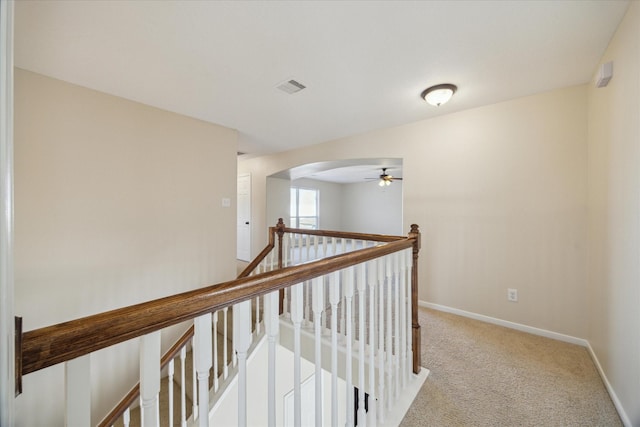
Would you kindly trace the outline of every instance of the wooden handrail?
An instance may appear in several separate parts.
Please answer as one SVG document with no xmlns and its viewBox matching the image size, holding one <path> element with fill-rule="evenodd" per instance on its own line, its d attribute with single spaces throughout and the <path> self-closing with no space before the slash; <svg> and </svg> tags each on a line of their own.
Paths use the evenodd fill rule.
<svg viewBox="0 0 640 427">
<path fill-rule="evenodd" d="M 218 284 L 195 290 L 46 327 L 23 333 L 22 352 L 22 371 L 23 375 L 76 358 L 107 347 L 192 319 L 201 315 L 228 307 L 249 299 L 288 287 L 295 284 L 404 249 L 414 247 L 414 238 L 410 237 L 404 239 L 319 260 Z"/>
<path fill-rule="evenodd" d="M 382 242 L 387 243 L 407 239 L 406 236 L 383 235 L 366 233 L 361 233 L 338 231 L 324 230 L 304 229 L 284 227 L 283 232 L 297 234 L 305 234 L 330 237 L 359 240 Z"/>
</svg>

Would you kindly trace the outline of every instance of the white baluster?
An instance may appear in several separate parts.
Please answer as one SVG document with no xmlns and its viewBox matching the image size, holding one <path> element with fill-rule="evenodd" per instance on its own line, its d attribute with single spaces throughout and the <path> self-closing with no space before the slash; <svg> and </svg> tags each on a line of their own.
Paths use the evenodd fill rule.
<svg viewBox="0 0 640 427">
<path fill-rule="evenodd" d="M 212 367 L 212 323 L 211 314 L 207 313 L 194 319 L 195 332 L 194 337 L 196 344 L 194 354 L 194 366 L 196 367 L 198 384 L 198 399 L 199 413 L 198 418 L 200 427 L 207 427 L 209 424 L 208 408 L 209 402 L 209 372 Z"/>
<path fill-rule="evenodd" d="M 400 323 L 399 308 L 400 304 L 399 287 L 399 277 L 400 273 L 399 260 L 399 252 L 396 252 L 389 256 L 393 256 L 393 298 L 394 306 L 393 323 L 394 329 L 393 342 L 393 374 L 395 382 L 394 392 L 395 391 L 394 397 L 396 401 L 399 399 L 400 385 L 400 360 L 399 356 L 400 350 L 400 329 L 399 327 Z"/>
<path fill-rule="evenodd" d="M 174 416 L 173 411 L 174 403 L 173 405 L 174 399 L 173 392 L 174 387 L 173 386 L 174 380 L 173 382 L 174 372 L 174 358 L 168 363 L 168 374 L 167 383 L 168 387 L 169 413 L 169 418 L 170 426 L 174 426 Z"/>
<path fill-rule="evenodd" d="M 359 373 L 358 408 L 358 415 L 357 419 L 360 426 L 366 426 L 365 395 L 365 343 L 366 339 L 365 332 L 365 314 L 366 310 L 365 299 L 366 285 L 365 281 L 366 263 L 362 263 L 357 266 L 358 277 L 357 275 L 357 286 L 359 303 L 358 304 L 358 321 L 359 331 L 358 336 L 359 352 L 358 363 Z"/>
<path fill-rule="evenodd" d="M 377 266 L 378 292 L 378 377 L 378 401 L 377 416 L 379 421 L 383 423 L 385 419 L 385 389 L 384 366 L 384 325 L 384 282 L 384 259 L 377 259 Z"/>
<path fill-rule="evenodd" d="M 90 355 L 85 355 L 69 361 L 65 363 L 65 387 L 66 401 L 65 426 L 86 426 L 91 424 L 91 385 L 90 362 Z"/>
<path fill-rule="evenodd" d="M 339 272 L 335 272 L 330 275 L 329 292 L 329 296 L 331 308 L 331 356 L 332 382 L 331 397 L 332 401 L 331 414 L 332 417 L 331 422 L 331 426 L 337 426 L 338 405 L 337 386 L 337 374 L 338 368 L 337 349 L 338 345 L 337 336 L 337 318 L 338 314 L 337 305 L 340 299 L 339 278 Z"/>
<path fill-rule="evenodd" d="M 125 427 L 129 427 L 130 423 L 130 408 L 128 408 L 124 411 L 123 416 L 123 426 Z"/>
<path fill-rule="evenodd" d="M 275 396 L 276 392 L 276 352 L 277 338 L 279 334 L 279 292 L 275 291 L 265 296 L 265 327 L 269 346 L 268 363 L 268 423 L 269 427 L 276 427 L 276 400 Z"/>
<path fill-rule="evenodd" d="M 328 237 L 326 236 L 322 236 L 321 246 L 322 250 L 322 257 L 325 258 L 328 256 L 328 252 L 327 254 L 328 248 Z"/>
<path fill-rule="evenodd" d="M 310 307 L 311 301 L 310 295 L 311 289 L 311 283 L 306 281 L 303 285 L 303 305 L 304 303 L 303 311 L 303 318 L 302 323 L 306 328 L 310 324 L 311 318 L 311 305 Z"/>
<path fill-rule="evenodd" d="M 284 317 L 288 319 L 290 318 L 289 311 L 289 289 L 285 288 L 283 291 L 283 311 Z M 283 240 L 287 249 L 286 253 L 290 256 L 291 249 L 290 249 L 292 241 L 292 237 L 290 233 L 288 233 Z M 284 266 L 288 266 L 290 264 L 285 263 Z"/>
<path fill-rule="evenodd" d="M 301 356 L 300 341 L 301 325 L 303 314 L 303 284 L 302 283 L 291 286 L 291 318 L 294 329 L 294 426 L 301 426 L 301 367 L 300 360 Z"/>
<path fill-rule="evenodd" d="M 260 296 L 259 296 L 255 298 L 255 332 L 256 336 L 260 336 L 260 327 L 261 329 L 260 322 Z"/>
<path fill-rule="evenodd" d="M 349 267 L 344 270 L 344 278 L 343 285 L 345 298 L 344 301 L 346 308 L 346 326 L 345 330 L 346 348 L 346 397 L 347 403 L 346 420 L 345 427 L 352 427 L 354 423 L 353 414 L 354 416 L 354 396 L 353 379 L 352 366 L 353 354 L 352 345 L 353 341 L 352 322 L 352 307 L 354 288 L 354 267 Z"/>
<path fill-rule="evenodd" d="M 186 380 L 185 382 L 186 374 L 186 345 L 180 350 L 181 382 L 181 427 L 186 427 Z M 195 394 L 194 397 L 195 400 Z"/>
<path fill-rule="evenodd" d="M 195 340 L 192 340 L 192 355 L 191 353 L 192 361 L 192 413 L 195 421 L 198 419 L 199 412 L 198 407 L 198 400 L 197 375 L 195 362 L 196 344 Z"/>
<path fill-rule="evenodd" d="M 306 254 L 306 259 L 307 261 L 311 259 L 310 256 L 311 241 L 311 237 L 308 233 L 306 236 L 305 242 L 306 248 L 305 246 Z"/>
<path fill-rule="evenodd" d="M 321 320 L 324 309 L 324 281 L 323 277 L 318 277 L 313 279 L 312 283 L 313 299 L 314 329 L 315 343 L 315 427 L 322 427 L 322 367 L 321 358 L 322 348 L 321 325 Z"/>
<path fill-rule="evenodd" d="M 286 233 L 283 238 L 284 248 L 283 252 L 284 256 L 285 260 L 284 258 L 283 266 L 288 266 L 293 263 L 292 262 L 292 234 L 290 233 Z"/>
<path fill-rule="evenodd" d="M 407 362 L 406 371 L 407 381 L 413 370 L 412 333 L 412 299 L 411 276 L 411 270 L 413 262 L 413 252 L 411 248 L 406 250 L 405 254 L 406 266 L 406 296 L 407 294 L 406 303 L 407 308 L 406 313 L 406 319 L 407 340 L 406 345 L 407 351 L 406 358 Z M 420 349 L 415 350 L 420 352 Z"/>
<path fill-rule="evenodd" d="M 332 256 L 337 254 L 337 248 L 336 250 L 337 244 L 337 238 L 333 237 L 331 237 L 331 254 Z"/>
<path fill-rule="evenodd" d="M 345 311 L 346 305 L 344 299 L 344 295 L 343 297 L 342 304 L 340 304 L 340 329 L 339 327 L 340 335 L 340 339 L 344 341 L 345 333 Z M 344 239 L 341 240 L 344 242 Z"/>
<path fill-rule="evenodd" d="M 294 254 L 295 264 L 297 265 L 302 263 L 303 261 L 303 249 L 302 251 L 303 236 L 300 234 L 296 234 L 295 237 L 295 242 L 297 250 L 295 250 Z"/>
<path fill-rule="evenodd" d="M 369 410 L 367 420 L 368 426 L 376 426 L 376 399 L 375 362 L 376 342 L 375 338 L 376 334 L 376 299 L 377 277 L 377 261 L 374 259 L 367 263 L 369 298 L 369 385 Z"/>
<path fill-rule="evenodd" d="M 251 333 L 251 301 L 244 301 L 234 306 L 233 311 L 233 341 L 237 355 L 238 377 L 238 426 L 245 427 L 247 424 L 247 368 L 246 364 L 247 352 L 251 343 L 252 336 Z"/>
<path fill-rule="evenodd" d="M 213 345 L 213 391 L 217 392 L 219 388 L 219 367 L 218 344 L 218 319 L 220 311 L 217 311 L 212 314 L 212 331 L 213 335 L 212 339 Z"/>
<path fill-rule="evenodd" d="M 386 348 L 385 355 L 386 361 L 387 383 L 386 385 L 388 389 L 386 402 L 388 411 L 391 409 L 392 401 L 391 396 L 393 395 L 392 368 L 393 370 L 392 361 L 392 306 L 393 302 L 392 297 L 392 257 L 388 255 L 384 257 L 386 276 L 385 275 L 386 283 L 386 327 L 385 336 Z"/>
<path fill-rule="evenodd" d="M 400 272 L 399 276 L 400 280 L 399 288 L 400 294 L 400 313 L 399 317 L 400 329 L 400 358 L 401 386 L 403 391 L 407 384 L 407 373 L 406 366 L 407 362 L 406 357 L 406 341 L 407 337 L 406 320 L 406 255 L 405 251 L 399 252 Z"/>
<path fill-rule="evenodd" d="M 223 310 L 223 377 L 225 380 L 228 376 L 228 364 L 229 366 L 228 359 L 228 307 L 224 307 Z"/>
<path fill-rule="evenodd" d="M 140 338 L 140 385 L 141 415 L 143 418 L 143 426 L 148 427 L 155 427 L 159 425 L 159 415 L 157 409 L 158 394 L 160 390 L 160 359 L 161 355 L 160 348 L 160 330 L 152 333 L 145 335 Z"/>
<path fill-rule="evenodd" d="M 314 259 L 320 259 L 318 252 L 318 248 L 319 244 L 318 239 L 319 241 L 319 236 L 315 235 L 314 235 L 313 239 L 314 243 Z"/>
</svg>

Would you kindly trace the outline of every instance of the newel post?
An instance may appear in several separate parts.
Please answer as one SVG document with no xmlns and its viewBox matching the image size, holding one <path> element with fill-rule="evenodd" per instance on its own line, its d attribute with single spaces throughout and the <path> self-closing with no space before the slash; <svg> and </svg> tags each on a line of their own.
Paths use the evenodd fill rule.
<svg viewBox="0 0 640 427">
<path fill-rule="evenodd" d="M 283 241 L 284 231 L 285 225 L 282 218 L 279 218 L 276 227 L 276 232 L 278 236 L 278 268 L 281 269 L 283 268 Z"/>
<path fill-rule="evenodd" d="M 411 229 L 408 235 L 408 238 L 413 239 L 413 261 L 411 271 L 411 299 L 412 321 L 412 342 L 413 364 L 413 373 L 418 374 L 421 368 L 421 335 L 420 326 L 418 318 L 418 258 L 421 245 L 421 235 L 417 224 L 412 224 Z"/>
<path fill-rule="evenodd" d="M 276 225 L 276 232 L 278 236 L 278 269 L 283 269 L 283 241 L 284 231 L 285 225 L 282 218 L 278 218 L 278 221 Z M 279 314 L 282 314 L 284 311 L 284 294 L 285 290 L 281 289 L 279 292 Z"/>
</svg>

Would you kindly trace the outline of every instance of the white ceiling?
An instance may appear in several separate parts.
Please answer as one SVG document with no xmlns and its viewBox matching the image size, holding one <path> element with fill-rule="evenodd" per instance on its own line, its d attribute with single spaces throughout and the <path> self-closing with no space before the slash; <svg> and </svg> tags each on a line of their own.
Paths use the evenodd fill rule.
<svg viewBox="0 0 640 427">
<path fill-rule="evenodd" d="M 15 63 L 19 67 L 115 95 L 237 129 L 240 135 L 239 150 L 255 154 L 275 152 L 395 125 L 589 81 L 611 37 L 628 6 L 628 1 L 428 1 L 420 2 L 378 1 L 310 2 L 135 1 L 46 1 L 16 1 L 15 20 Z M 457 84 L 459 89 L 450 103 L 438 108 L 425 104 L 418 96 L 425 87 L 446 82 Z M 308 87 L 293 96 L 275 89 L 276 85 L 292 77 Z"/>
</svg>

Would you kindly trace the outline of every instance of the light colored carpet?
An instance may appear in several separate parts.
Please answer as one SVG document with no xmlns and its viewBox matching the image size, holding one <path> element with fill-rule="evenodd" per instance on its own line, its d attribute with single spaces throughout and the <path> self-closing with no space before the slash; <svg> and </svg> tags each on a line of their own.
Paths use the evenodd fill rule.
<svg viewBox="0 0 640 427">
<path fill-rule="evenodd" d="M 446 313 L 420 308 L 419 315 L 422 334 L 422 365 L 430 369 L 430 374 L 401 424 L 405 427 L 418 426 L 622 426 L 621 421 L 587 350 L 582 347 Z"/>
</svg>

